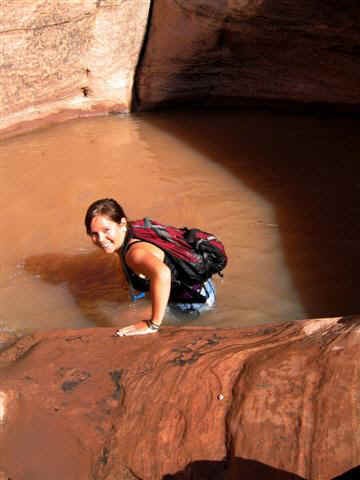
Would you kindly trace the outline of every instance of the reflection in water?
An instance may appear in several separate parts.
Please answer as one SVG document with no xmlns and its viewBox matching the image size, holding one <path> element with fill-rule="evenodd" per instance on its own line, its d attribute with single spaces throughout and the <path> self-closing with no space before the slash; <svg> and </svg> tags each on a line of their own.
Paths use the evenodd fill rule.
<svg viewBox="0 0 360 480">
<path fill-rule="evenodd" d="M 78 120 L 7 140 L 0 143 L 0 167 L 2 182 L 0 197 L 2 208 L 0 266 L 0 327 L 17 331 L 47 328 L 127 324 L 136 316 L 147 315 L 147 301 L 131 309 L 116 256 L 106 257 L 92 246 L 85 234 L 82 217 L 91 201 L 110 195 L 123 204 L 130 218 L 139 218 L 149 215 L 160 222 L 199 227 L 217 234 L 225 243 L 230 260 L 223 281 L 217 280 L 218 304 L 215 310 L 195 320 L 193 324 L 221 326 L 237 326 L 312 317 L 334 316 L 359 312 L 356 274 L 360 269 L 360 259 L 357 247 L 360 179 L 359 146 L 359 119 L 355 117 L 311 117 L 259 112 L 190 111 L 186 112 L 166 112 Z"/>
<path fill-rule="evenodd" d="M 303 477 L 287 471 L 278 469 L 260 462 L 254 460 L 250 460 L 238 457 L 233 457 L 230 461 L 226 460 L 220 461 L 213 460 L 195 461 L 188 464 L 183 471 L 177 472 L 174 474 L 166 474 L 161 480 L 183 480 L 189 478 L 200 478 L 212 480 L 241 479 L 246 479 L 267 480 L 271 479 L 276 480 L 304 480 Z"/>
<path fill-rule="evenodd" d="M 61 286 L 69 291 L 81 311 L 82 315 L 95 325 L 104 326 L 112 325 L 112 305 L 117 305 L 128 301 L 128 292 L 126 281 L 122 273 L 120 263 L 117 255 L 109 256 L 96 252 L 74 255 L 67 255 L 59 253 L 39 255 L 30 257 L 25 260 L 24 267 L 25 271 L 39 277 L 42 281 Z M 104 306 L 108 305 L 108 313 Z"/>
</svg>

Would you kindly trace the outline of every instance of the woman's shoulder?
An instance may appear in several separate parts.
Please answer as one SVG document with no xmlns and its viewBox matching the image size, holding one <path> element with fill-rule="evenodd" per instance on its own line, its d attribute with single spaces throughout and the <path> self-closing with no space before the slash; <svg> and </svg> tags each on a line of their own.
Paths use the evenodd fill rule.
<svg viewBox="0 0 360 480">
<path fill-rule="evenodd" d="M 129 240 L 127 248 L 126 257 L 141 260 L 142 257 L 147 256 L 144 254 L 148 253 L 158 258 L 159 260 L 164 261 L 165 256 L 164 252 L 160 248 L 155 245 L 144 240 L 140 240 L 133 238 Z"/>
</svg>

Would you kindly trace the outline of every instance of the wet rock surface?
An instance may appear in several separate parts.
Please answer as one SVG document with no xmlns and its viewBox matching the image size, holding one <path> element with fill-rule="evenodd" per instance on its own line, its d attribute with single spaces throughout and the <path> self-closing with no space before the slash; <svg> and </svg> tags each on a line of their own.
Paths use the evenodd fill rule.
<svg viewBox="0 0 360 480">
<path fill-rule="evenodd" d="M 4 477 L 18 480 L 97 479 L 115 480 L 130 479 L 233 479 L 242 478 L 273 479 L 332 479 L 360 465 L 360 438 L 357 432 L 360 418 L 359 386 L 359 368 L 360 316 L 306 321 L 241 329 L 185 328 L 165 327 L 157 334 L 140 337 L 118 338 L 110 328 L 41 332 L 19 339 L 0 354 L 0 470 Z"/>
<path fill-rule="evenodd" d="M 202 106 L 273 106 L 297 109 L 324 107 L 330 104 L 344 111 L 358 110 L 360 101 L 360 31 L 359 27 L 360 5 L 357 0 L 348 0 L 344 3 L 319 0 L 287 0 L 283 1 L 259 0 L 225 1 L 207 0 L 154 0 L 146 49 L 137 76 L 137 88 L 138 106 L 142 109 L 187 103 Z"/>
</svg>

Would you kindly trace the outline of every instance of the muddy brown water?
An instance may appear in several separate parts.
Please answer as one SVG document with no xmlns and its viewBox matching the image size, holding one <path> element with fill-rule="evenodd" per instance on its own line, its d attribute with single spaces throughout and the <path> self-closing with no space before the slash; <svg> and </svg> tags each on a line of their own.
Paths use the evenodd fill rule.
<svg viewBox="0 0 360 480">
<path fill-rule="evenodd" d="M 358 279 L 360 268 L 359 248 L 360 140 L 358 136 L 360 119 L 348 116 L 293 115 L 267 112 L 215 111 L 152 112 L 151 113 L 76 120 L 5 140 L 0 143 L 1 207 L 0 238 L 0 330 L 21 333 L 42 329 L 125 325 L 148 314 L 149 301 L 130 302 L 117 257 L 104 255 L 93 246 L 85 234 L 83 218 L 88 205 L 95 199 L 107 196 L 117 198 L 131 219 L 149 216 L 159 221 L 180 226 L 197 226 L 217 234 L 225 243 L 229 257 L 224 279 L 215 278 L 218 294 L 217 308 L 198 318 L 165 318 L 166 323 L 232 327 L 356 313 L 360 312 Z"/>
</svg>

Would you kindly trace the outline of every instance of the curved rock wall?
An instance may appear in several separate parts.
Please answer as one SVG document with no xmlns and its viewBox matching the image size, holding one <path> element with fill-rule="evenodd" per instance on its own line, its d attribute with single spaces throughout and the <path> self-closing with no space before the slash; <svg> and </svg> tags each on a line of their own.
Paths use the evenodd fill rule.
<svg viewBox="0 0 360 480">
<path fill-rule="evenodd" d="M 10 0 L 1 3 L 0 26 L 0 131 L 6 132 L 27 127 L 27 122 L 47 122 L 54 118 L 71 118 L 75 116 L 105 112 L 129 112 L 131 103 L 134 72 L 142 46 L 148 19 L 150 0 L 66 0 Z"/>
<path fill-rule="evenodd" d="M 140 110 L 179 103 L 186 103 L 210 106 L 269 105 L 286 105 L 292 108 L 309 104 L 331 104 L 343 110 L 360 109 L 360 5 L 358 0 L 347 0 L 340 2 L 319 0 L 155 0 L 146 49 L 137 78 L 137 99 Z"/>
<path fill-rule="evenodd" d="M 207 106 L 284 105 L 291 107 L 313 104 L 329 105 L 344 110 L 360 110 L 360 5 L 358 0 L 345 0 L 341 2 L 322 0 L 70 0 L 9 0 L 1 3 L 0 28 L 0 131 L 4 135 L 54 120 L 107 112 L 129 112 L 132 107 L 143 110 L 169 105 L 184 104 Z"/>
</svg>

